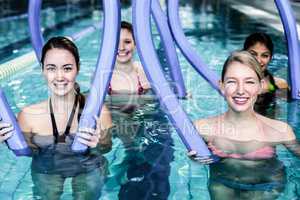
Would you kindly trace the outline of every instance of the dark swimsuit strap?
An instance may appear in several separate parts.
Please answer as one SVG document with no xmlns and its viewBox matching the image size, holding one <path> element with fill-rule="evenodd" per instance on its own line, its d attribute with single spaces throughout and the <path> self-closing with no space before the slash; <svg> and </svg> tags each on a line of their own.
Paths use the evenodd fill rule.
<svg viewBox="0 0 300 200">
<path fill-rule="evenodd" d="M 53 135 L 55 138 L 55 143 L 62 142 L 62 143 L 65 142 L 65 138 L 69 133 L 74 116 L 76 109 L 79 97 L 79 95 L 76 95 L 72 110 L 68 120 L 66 128 L 63 135 L 59 135 L 59 134 L 56 123 L 55 118 L 53 111 L 52 102 L 51 104 L 51 99 L 50 97 L 49 105 L 50 109 L 50 113 L 52 125 L 53 131 Z"/>
</svg>

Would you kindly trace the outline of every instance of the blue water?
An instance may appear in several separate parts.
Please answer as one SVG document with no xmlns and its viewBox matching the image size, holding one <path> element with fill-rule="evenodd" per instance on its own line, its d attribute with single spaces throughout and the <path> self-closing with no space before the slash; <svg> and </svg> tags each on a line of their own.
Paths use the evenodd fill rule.
<svg viewBox="0 0 300 200">
<path fill-rule="evenodd" d="M 190 161 L 187 157 L 185 148 L 161 110 L 157 110 L 157 104 L 151 104 L 135 114 L 130 121 L 133 123 L 140 122 L 140 128 L 137 132 L 137 140 L 130 146 L 125 148 L 123 142 L 116 136 L 113 141 L 113 150 L 106 155 L 110 165 L 110 175 L 103 191 L 101 199 L 117 199 L 127 195 L 127 199 L 141 199 L 134 195 L 144 195 L 151 199 L 158 199 L 166 196 L 170 199 L 204 199 L 209 199 L 206 182 L 208 174 L 207 166 L 202 166 Z M 201 5 L 201 1 L 192 7 L 188 0 L 180 6 L 180 13 L 182 25 L 190 43 L 206 63 L 215 71 L 219 73 L 225 59 L 231 51 L 242 48 L 244 38 L 250 33 L 256 31 L 264 31 L 270 34 L 275 44 L 275 50 L 274 59 L 269 66 L 275 75 L 287 79 L 287 60 L 285 43 L 283 34 L 255 21 L 223 4 L 207 2 L 206 6 Z M 226 109 L 226 105 L 222 98 L 195 72 L 180 53 L 179 58 L 188 92 L 192 94 L 192 98 L 180 101 L 192 120 L 217 114 L 222 112 Z M 1 162 L 0 175 L 0 199 L 32 199 L 32 185 L 30 170 L 31 158 L 16 158 L 4 145 L 0 145 L 0 158 Z M 1 86 L 4 90 L 14 111 L 18 112 L 23 106 L 35 103 L 47 98 L 47 88 L 42 76 L 40 67 L 37 63 L 0 82 Z M 100 46 L 100 31 L 97 31 L 76 42 L 79 48 L 81 57 L 81 69 L 78 80 L 83 91 L 88 90 Z M 287 166 L 288 180 L 286 189 L 280 199 L 297 199 L 299 195 L 299 161 L 283 148 L 278 149 L 279 158 Z M 300 109 L 300 101 L 288 102 L 279 99 L 276 111 L 276 118 L 288 122 L 293 128 L 298 137 L 300 133 L 299 125 Z M 47 37 L 60 34 L 65 35 L 70 35 L 97 21 L 90 18 L 84 18 L 60 29 L 49 33 Z M 68 179 L 65 185 L 65 192 L 62 199 L 71 199 L 71 186 Z M 122 14 L 123 19 L 130 19 L 130 9 L 123 9 Z M 153 30 L 153 36 L 156 46 L 160 46 L 157 31 Z M 17 52 L 28 52 L 31 45 L 27 44 Z M 63 17 L 55 17 L 53 24 Z M 1 58 L 0 62 L 8 58 Z M 9 22 L 16 25 L 17 22 Z"/>
</svg>

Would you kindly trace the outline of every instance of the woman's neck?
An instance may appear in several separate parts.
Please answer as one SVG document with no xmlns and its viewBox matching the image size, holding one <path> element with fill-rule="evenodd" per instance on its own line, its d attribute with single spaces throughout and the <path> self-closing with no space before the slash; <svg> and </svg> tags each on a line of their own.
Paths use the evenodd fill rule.
<svg viewBox="0 0 300 200">
<path fill-rule="evenodd" d="M 224 112 L 224 117 L 226 121 L 236 124 L 241 124 L 245 122 L 247 122 L 247 123 L 252 121 L 256 121 L 256 116 L 254 111 L 252 110 L 244 112 L 237 112 L 230 110 L 228 110 L 225 114 Z"/>
<path fill-rule="evenodd" d="M 52 94 L 50 98 L 51 100 L 52 105 L 54 112 L 65 112 L 67 110 L 71 110 L 73 106 L 75 100 L 75 96 L 76 96 L 75 92 L 69 92 L 67 95 L 61 96 L 53 94 Z"/>
<path fill-rule="evenodd" d="M 132 60 L 129 61 L 125 63 L 121 63 L 117 62 L 116 61 L 115 70 L 120 71 L 125 73 L 129 73 L 133 71 L 134 69 L 134 65 Z"/>
</svg>

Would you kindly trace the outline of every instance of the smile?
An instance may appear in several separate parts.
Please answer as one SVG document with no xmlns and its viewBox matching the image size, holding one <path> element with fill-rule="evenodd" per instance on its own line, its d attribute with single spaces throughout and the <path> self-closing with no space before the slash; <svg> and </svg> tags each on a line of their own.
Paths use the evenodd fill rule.
<svg viewBox="0 0 300 200">
<path fill-rule="evenodd" d="M 233 97 L 233 99 L 235 103 L 235 104 L 242 105 L 246 104 L 248 102 L 249 98 L 247 97 Z"/>
<path fill-rule="evenodd" d="M 60 84 L 54 83 L 54 86 L 58 88 L 63 88 L 67 86 L 69 84 L 65 83 L 58 83 Z"/>
<path fill-rule="evenodd" d="M 118 52 L 118 56 L 126 56 L 131 52 L 127 51 L 121 51 L 123 52 Z"/>
</svg>

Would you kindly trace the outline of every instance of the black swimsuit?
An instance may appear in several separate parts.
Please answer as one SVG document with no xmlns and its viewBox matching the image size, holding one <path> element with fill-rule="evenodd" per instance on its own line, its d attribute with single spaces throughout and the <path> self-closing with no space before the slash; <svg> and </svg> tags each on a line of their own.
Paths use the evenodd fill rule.
<svg viewBox="0 0 300 200">
<path fill-rule="evenodd" d="M 56 123 L 55 118 L 53 111 L 52 103 L 51 102 L 51 98 L 49 102 L 50 111 L 51 121 L 52 123 L 53 135 L 55 139 L 55 143 L 61 142 L 59 143 L 65 143 L 65 139 L 67 135 L 69 135 L 70 130 L 74 116 L 76 109 L 79 97 L 79 95 L 76 95 L 74 104 L 73 105 L 72 111 L 68 120 L 66 128 L 64 132 L 64 134 L 60 135 L 59 134 Z"/>
<path fill-rule="evenodd" d="M 32 162 L 32 168 L 33 172 L 43 174 L 51 174 L 60 175 L 64 177 L 73 177 L 79 174 L 86 173 L 98 168 L 104 164 L 105 158 L 99 153 L 93 153 L 89 151 L 84 154 L 77 154 L 72 151 L 71 147 L 75 134 L 70 134 L 70 129 L 74 116 L 78 102 L 79 102 L 79 106 L 78 119 L 79 120 L 81 111 L 84 105 L 84 96 L 80 95 L 77 95 L 74 102 L 73 108 L 70 115 L 67 125 L 66 129 L 63 135 L 59 135 L 56 124 L 52 106 L 50 100 L 50 114 L 52 123 L 53 131 L 53 136 L 49 135 L 43 136 L 38 134 L 34 134 L 32 139 L 32 143 L 40 147 L 34 152 Z"/>
</svg>

